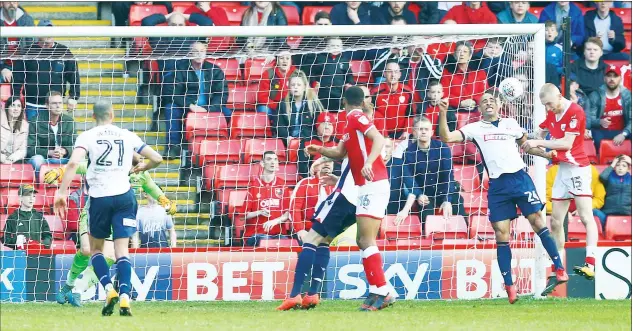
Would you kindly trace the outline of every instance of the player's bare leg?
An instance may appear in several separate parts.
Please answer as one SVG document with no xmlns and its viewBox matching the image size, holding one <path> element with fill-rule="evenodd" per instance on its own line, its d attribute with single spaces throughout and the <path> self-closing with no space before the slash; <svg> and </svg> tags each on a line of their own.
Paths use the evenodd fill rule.
<svg viewBox="0 0 633 331">
<path fill-rule="evenodd" d="M 527 219 L 530 223 L 534 231 L 539 237 L 543 246 L 547 252 L 553 264 L 552 271 L 555 275 L 549 277 L 547 286 L 541 294 L 543 296 L 550 294 L 556 287 L 567 282 L 570 279 L 566 272 L 555 241 L 550 234 L 550 232 L 540 212 L 528 215 Z"/>
<path fill-rule="evenodd" d="M 316 307 L 319 302 L 319 298 L 318 294 L 308 295 L 302 298 L 300 293 L 304 280 L 307 275 L 306 271 L 312 268 L 315 255 L 317 250 L 323 245 L 329 246 L 330 239 L 322 236 L 312 229 L 303 237 L 303 247 L 302 251 L 299 255 L 295 272 L 293 287 L 290 294 L 277 309 L 283 311 L 300 308 L 309 309 Z M 312 281 L 315 282 L 314 275 Z"/>
<path fill-rule="evenodd" d="M 79 275 L 87 269 L 91 254 L 90 250 L 89 237 L 87 233 L 80 236 L 80 247 L 73 259 L 73 263 L 68 273 L 66 283 L 56 295 L 56 301 L 61 304 L 68 302 L 73 306 L 77 307 L 81 306 L 81 299 L 79 293 L 73 293 L 72 291 L 75 286 L 75 281 Z"/>
<path fill-rule="evenodd" d="M 121 316 L 132 316 L 130 305 L 131 297 L 130 299 L 131 289 L 131 276 L 132 268 L 131 263 L 128 257 L 129 255 L 129 238 L 119 238 L 114 240 L 114 251 L 116 259 L 117 269 L 117 278 L 119 283 L 120 303 L 119 305 L 120 309 L 119 311 Z"/>
<path fill-rule="evenodd" d="M 575 199 L 578 214 L 586 229 L 586 253 L 585 264 L 582 266 L 575 266 L 574 270 L 577 274 L 581 275 L 590 280 L 593 280 L 595 276 L 595 251 L 597 247 L 598 237 L 598 229 L 593 217 L 592 208 L 592 198 L 587 196 L 576 196 Z"/>
<path fill-rule="evenodd" d="M 357 216 L 357 225 L 358 229 L 357 236 L 357 243 L 362 253 L 363 261 L 363 265 L 368 282 L 370 285 L 368 297 L 361 306 L 360 310 L 365 311 L 373 311 L 383 309 L 393 305 L 395 299 L 389 295 L 383 268 L 382 258 L 378 249 L 376 242 L 376 238 L 382 221 L 371 217 Z"/>
<path fill-rule="evenodd" d="M 95 238 L 90 235 L 90 244 L 92 257 L 91 260 L 95 273 L 106 292 L 106 300 L 102 312 L 103 317 L 112 315 L 114 307 L 119 301 L 119 296 L 113 287 L 109 273 L 109 268 L 105 260 L 103 253 L 104 243 L 104 239 Z"/>
<path fill-rule="evenodd" d="M 567 215 L 570 203 L 570 200 L 559 200 L 553 199 L 552 202 L 551 227 L 551 232 L 556 244 L 562 259 L 564 262 L 564 249 L 565 241 L 564 228 L 563 226 L 564 220 Z"/>
<path fill-rule="evenodd" d="M 512 254 L 509 241 L 510 241 L 510 219 L 497 222 L 491 222 L 492 226 L 495 232 L 495 236 L 497 247 L 497 262 L 504 281 L 505 289 L 507 293 L 509 302 L 510 304 L 514 304 L 518 299 L 516 286 L 514 285 L 512 275 L 512 270 L 511 266 Z"/>
</svg>

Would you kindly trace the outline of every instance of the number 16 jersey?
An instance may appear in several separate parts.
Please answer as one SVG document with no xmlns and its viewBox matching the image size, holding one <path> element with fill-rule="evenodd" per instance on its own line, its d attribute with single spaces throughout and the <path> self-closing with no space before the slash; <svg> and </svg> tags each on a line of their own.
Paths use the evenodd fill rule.
<svg viewBox="0 0 633 331">
<path fill-rule="evenodd" d="M 147 145 L 135 134 L 125 129 L 123 129 L 111 124 L 95 127 L 79 135 L 75 143 L 75 148 L 81 148 L 87 151 L 89 161 L 86 176 L 89 196 L 96 198 L 123 194 L 130 190 L 130 186 L 129 173 L 132 167 L 134 152 L 140 153 L 142 149 Z"/>
</svg>

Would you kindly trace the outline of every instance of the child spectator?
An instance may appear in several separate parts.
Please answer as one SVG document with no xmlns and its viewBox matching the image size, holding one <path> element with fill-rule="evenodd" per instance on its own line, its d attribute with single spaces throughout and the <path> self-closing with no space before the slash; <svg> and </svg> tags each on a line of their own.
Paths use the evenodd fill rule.
<svg viewBox="0 0 633 331">
<path fill-rule="evenodd" d="M 10 97 L 7 101 L 4 111 L 0 112 L 0 163 L 5 164 L 10 164 L 22 161 L 25 157 L 27 152 L 27 141 L 29 129 L 29 123 L 26 121 L 24 108 L 20 99 L 16 97 Z"/>
<path fill-rule="evenodd" d="M 603 44 L 600 38 L 596 37 L 591 37 L 584 43 L 584 59 L 579 59 L 570 65 L 569 71 L 574 74 L 581 89 L 588 95 L 597 90 L 603 83 L 603 78 L 607 65 L 601 60 Z"/>
<path fill-rule="evenodd" d="M 311 138 L 315 134 L 314 125 L 314 118 L 323 111 L 323 106 L 317 97 L 316 93 L 312 88 L 308 86 L 308 80 L 304 72 L 296 70 L 291 74 L 289 81 L 288 93 L 280 104 L 278 110 L 274 111 L 270 116 L 273 134 L 284 141 L 287 147 L 289 140 L 294 138 L 307 139 Z"/>
<path fill-rule="evenodd" d="M 563 62 L 564 58 L 563 49 L 562 45 L 558 41 L 558 32 L 555 21 L 546 21 L 545 24 L 546 32 L 545 30 L 546 48 L 546 63 L 553 65 L 556 69 L 557 74 L 562 74 L 564 67 Z"/>
<path fill-rule="evenodd" d="M 526 1 L 513 1 L 509 3 L 509 7 L 503 10 L 497 14 L 497 19 L 500 24 L 531 24 L 538 23 L 538 19 L 536 16 L 529 12 L 530 7 L 530 3 Z"/>
<path fill-rule="evenodd" d="M 476 61 L 471 61 L 473 53 L 473 47 L 471 43 L 467 41 L 461 41 L 456 44 L 455 52 L 452 59 L 448 58 L 441 84 L 445 89 L 445 94 L 449 101 L 449 106 L 457 109 L 460 111 L 471 111 L 475 109 L 481 96 L 488 87 L 487 76 L 485 71 L 479 68 Z"/>
<path fill-rule="evenodd" d="M 444 96 L 444 91 L 443 87 L 439 81 L 434 80 L 429 84 L 428 91 L 426 94 L 427 99 L 425 101 L 423 105 L 422 114 L 423 115 L 430 120 L 432 127 L 433 138 L 439 138 L 439 105 Z M 453 131 L 456 130 L 457 123 L 456 110 L 449 107 L 447 114 L 447 119 L 449 130 Z"/>
<path fill-rule="evenodd" d="M 585 38 L 595 37 L 599 37 L 603 44 L 603 60 L 630 60 L 630 54 L 620 52 L 625 49 L 626 45 L 624 34 L 624 26 L 621 18 L 609 9 L 613 6 L 613 1 L 602 1 L 597 3 L 597 9 L 586 12 L 584 18 Z"/>
<path fill-rule="evenodd" d="M 164 208 L 157 203 L 152 197 L 145 193 L 140 195 L 147 200 L 147 205 L 142 206 L 138 209 L 136 217 L 138 231 L 134 236 L 132 243 L 133 248 L 153 248 L 176 247 L 177 240 L 177 236 L 173 221 Z"/>
<path fill-rule="evenodd" d="M 20 197 L 20 207 L 8 216 L 4 229 L 3 244 L 13 249 L 21 249 L 42 247 L 50 248 L 52 239 L 52 235 L 48 224 L 44 217 L 42 212 L 34 210 L 33 207 L 35 200 L 35 193 L 38 193 L 33 186 L 29 184 L 19 186 L 18 194 Z"/>
<path fill-rule="evenodd" d="M 326 110 L 339 111 L 341 108 L 341 101 L 344 88 L 351 86 L 354 82 L 350 66 L 350 58 L 349 54 L 342 52 L 343 44 L 341 38 L 329 38 L 327 48 L 327 53 L 320 53 L 317 57 L 315 63 L 311 68 L 310 77 L 318 82 L 318 96 Z"/>
<path fill-rule="evenodd" d="M 563 18 L 570 17 L 571 27 L 571 35 L 572 47 L 575 49 L 581 49 L 584 39 L 584 20 L 582 12 L 578 6 L 568 1 L 559 1 L 557 2 L 553 2 L 544 8 L 539 18 L 539 23 L 543 23 L 547 21 L 552 21 L 556 23 L 559 36 L 558 42 L 562 42 L 562 32 L 561 27 L 563 22 Z"/>
<path fill-rule="evenodd" d="M 594 209 L 594 214 L 599 217 L 604 228 L 606 221 L 607 215 L 617 215 L 630 216 L 632 212 L 632 202 L 631 198 L 632 194 L 631 160 L 631 156 L 621 155 L 616 157 L 610 166 L 603 170 L 600 175 L 600 179 L 605 186 L 606 190 L 606 196 L 604 206 L 597 213 Z"/>
<path fill-rule="evenodd" d="M 292 64 L 292 58 L 289 52 L 284 50 L 278 54 L 276 58 L 275 67 L 267 69 L 263 74 L 259 82 L 257 96 L 257 111 L 266 113 L 270 115 L 277 110 L 280 101 L 284 99 L 288 92 L 288 78 L 295 72 L 296 68 Z"/>
<path fill-rule="evenodd" d="M 305 153 L 304 150 L 305 146 L 314 145 L 329 147 L 334 147 L 338 145 L 338 141 L 334 135 L 334 124 L 336 120 L 336 114 L 324 111 L 319 114 L 316 121 L 316 135 L 308 139 L 302 139 L 298 153 L 298 170 L 300 175 L 304 177 L 309 175 L 309 170 L 312 162 L 318 159 L 320 155 L 311 156 Z"/>
</svg>

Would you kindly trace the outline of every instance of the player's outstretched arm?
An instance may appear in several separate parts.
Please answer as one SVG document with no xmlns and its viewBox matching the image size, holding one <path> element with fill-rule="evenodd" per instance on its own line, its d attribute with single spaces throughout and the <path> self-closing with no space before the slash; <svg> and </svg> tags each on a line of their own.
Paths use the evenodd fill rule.
<svg viewBox="0 0 633 331">
<path fill-rule="evenodd" d="M 142 150 L 138 153 L 150 161 L 148 162 L 141 162 L 135 166 L 132 170 L 133 173 L 137 173 L 149 170 L 154 168 L 161 164 L 163 160 L 162 156 L 151 148 L 151 147 L 146 145 L 141 149 Z"/>
<path fill-rule="evenodd" d="M 141 187 L 143 191 L 149 195 L 159 203 L 162 207 L 167 209 L 167 211 L 170 215 L 174 215 L 177 211 L 177 207 L 175 203 L 167 198 L 165 194 L 159 186 L 155 183 L 147 171 L 140 174 L 143 178 Z"/>
<path fill-rule="evenodd" d="M 330 148 L 322 146 L 312 145 L 306 146 L 305 151 L 308 154 L 312 155 L 319 154 L 328 158 L 333 159 L 339 160 L 344 158 L 347 154 L 344 144 L 345 143 L 341 141 L 336 147 Z"/>
<path fill-rule="evenodd" d="M 562 139 L 552 140 L 528 140 L 523 143 L 521 147 L 526 152 L 530 151 L 533 147 L 540 147 L 560 151 L 567 151 L 571 149 L 574 141 L 577 136 L 577 134 L 567 132 Z"/>
<path fill-rule="evenodd" d="M 556 151 L 552 151 L 548 152 L 538 147 L 534 147 L 524 152 L 525 153 L 545 158 L 546 159 L 551 160 L 553 155 Z M 522 138 L 517 140 L 517 145 L 522 146 L 528 139 L 527 134 L 524 134 Z"/>
<path fill-rule="evenodd" d="M 63 166 L 58 168 L 54 168 L 46 172 L 44 176 L 44 182 L 47 184 L 58 184 L 60 183 L 65 171 L 66 166 Z M 76 174 L 82 175 L 86 175 L 88 165 L 87 161 L 85 161 L 80 163 L 76 170 Z"/>
<path fill-rule="evenodd" d="M 448 103 L 448 99 L 441 99 L 439 106 L 440 111 L 439 120 L 439 131 L 441 140 L 445 143 L 454 143 L 463 142 L 464 138 L 463 134 L 458 131 L 451 131 L 448 127 L 447 121 Z"/>
<path fill-rule="evenodd" d="M 55 195 L 54 206 L 55 215 L 62 219 L 65 219 L 67 206 L 66 201 L 68 194 L 68 188 L 77 171 L 77 169 L 81 163 L 86 158 L 87 152 L 84 148 L 75 148 L 72 152 L 70 159 L 65 168 L 64 174 L 62 178 L 61 183 L 58 190 Z"/>
</svg>

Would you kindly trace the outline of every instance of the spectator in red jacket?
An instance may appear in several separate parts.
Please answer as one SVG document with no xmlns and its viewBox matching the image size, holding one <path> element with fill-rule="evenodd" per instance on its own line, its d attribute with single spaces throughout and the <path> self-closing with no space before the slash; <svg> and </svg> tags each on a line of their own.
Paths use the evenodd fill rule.
<svg viewBox="0 0 633 331">
<path fill-rule="evenodd" d="M 264 72 L 258 86 L 256 111 L 266 113 L 270 115 L 277 109 L 279 102 L 285 98 L 288 91 L 288 85 L 290 77 L 296 69 L 292 64 L 292 58 L 289 52 L 285 52 L 278 53 L 276 60 L 275 67 L 269 69 Z"/>
<path fill-rule="evenodd" d="M 477 64 L 471 61 L 473 51 L 473 47 L 471 43 L 467 41 L 457 42 L 455 52 L 452 57 L 447 58 L 445 70 L 442 78 L 441 83 L 445 90 L 445 94 L 449 101 L 449 106 L 458 109 L 458 111 L 471 111 L 476 108 L 480 98 L 488 87 L 487 76 L 485 71 L 478 68 Z"/>
<path fill-rule="evenodd" d="M 278 239 L 284 237 L 284 230 L 282 224 L 289 220 L 290 216 L 288 212 L 289 200 L 289 193 L 288 188 L 284 180 L 277 176 L 277 172 L 279 168 L 279 163 L 277 155 L 272 151 L 266 151 L 260 163 L 263 169 L 261 174 L 253 179 L 254 184 L 249 187 L 245 204 L 245 214 L 244 218 L 246 222 L 244 234 L 245 245 L 250 246 L 258 246 L 260 239 Z"/>
<path fill-rule="evenodd" d="M 300 180 L 295 187 L 290 199 L 290 207 L 289 209 L 293 232 L 301 242 L 303 238 L 311 228 L 311 219 L 314 214 L 316 206 L 322 201 L 326 199 L 328 195 L 332 193 L 334 186 L 326 185 L 321 183 L 321 178 L 330 175 L 333 170 L 333 162 L 329 161 L 315 166 L 315 173 L 313 176 Z"/>
<path fill-rule="evenodd" d="M 400 65 L 395 61 L 391 61 L 386 64 L 384 74 L 386 81 L 378 86 L 374 91 L 374 121 L 379 130 L 384 129 L 384 132 L 391 137 L 405 139 L 409 136 L 407 132 L 411 126 L 410 119 L 415 115 L 419 113 L 420 101 L 417 97 L 412 88 L 400 82 L 401 72 Z M 384 120 L 384 128 L 378 127 Z"/>
<path fill-rule="evenodd" d="M 213 26 L 229 26 L 229 20 L 223 8 L 211 6 L 211 2 L 207 1 L 199 1 L 184 11 L 184 14 L 201 13 L 205 15 L 213 21 Z"/>
<path fill-rule="evenodd" d="M 302 139 L 298 153 L 298 171 L 301 176 L 308 176 L 310 167 L 313 161 L 314 161 L 321 157 L 318 154 L 314 156 L 308 155 L 304 152 L 305 146 L 314 145 L 329 147 L 334 147 L 338 145 L 338 141 L 334 135 L 334 124 L 337 118 L 336 114 L 324 111 L 319 114 L 316 121 L 317 134 L 308 139 Z"/>
<path fill-rule="evenodd" d="M 497 24 L 497 18 L 494 13 L 490 10 L 484 2 L 472 2 L 472 1 L 465 4 L 455 6 L 450 9 L 439 23 L 444 23 L 448 20 L 452 20 L 459 24 Z"/>
</svg>

